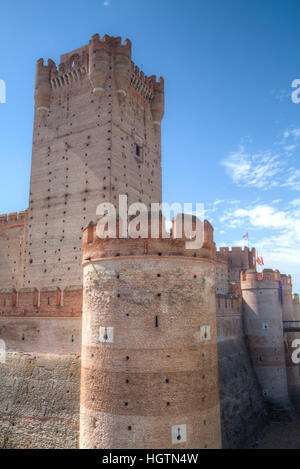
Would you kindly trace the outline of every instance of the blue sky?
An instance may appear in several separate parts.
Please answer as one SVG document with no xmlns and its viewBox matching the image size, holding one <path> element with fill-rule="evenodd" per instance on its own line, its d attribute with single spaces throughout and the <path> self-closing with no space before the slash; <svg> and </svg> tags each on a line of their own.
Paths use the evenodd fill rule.
<svg viewBox="0 0 300 469">
<path fill-rule="evenodd" d="M 300 42 L 300 2 L 296 0 L 151 0 L 88 0 L 84 2 L 64 0 L 17 1 L 1 4 L 0 57 L 0 79 L 5 80 L 7 88 L 7 103 L 0 104 L 1 172 L 0 197 L 0 214 L 27 208 L 28 201 L 33 119 L 33 92 L 36 59 L 50 57 L 58 63 L 60 55 L 86 44 L 94 33 L 128 37 L 133 41 L 133 60 L 149 75 L 155 74 L 164 76 L 166 87 L 166 112 L 163 124 L 163 197 L 165 202 L 204 202 L 208 216 L 215 228 L 215 239 L 218 245 L 239 245 L 243 234 L 248 230 L 251 244 L 257 246 L 264 257 L 265 265 L 294 275 L 295 290 L 300 290 L 300 220 L 300 104 L 294 104 L 291 99 L 291 82 L 300 76 L 299 46 Z"/>
</svg>

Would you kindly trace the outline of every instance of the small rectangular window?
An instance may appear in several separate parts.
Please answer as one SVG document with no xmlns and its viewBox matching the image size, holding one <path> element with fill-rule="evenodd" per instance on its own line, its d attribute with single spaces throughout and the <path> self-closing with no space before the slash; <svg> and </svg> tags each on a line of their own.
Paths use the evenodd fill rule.
<svg viewBox="0 0 300 469">
<path fill-rule="evenodd" d="M 140 147 L 139 145 L 136 145 L 136 156 L 140 157 L 140 152 L 141 154 Z"/>
</svg>

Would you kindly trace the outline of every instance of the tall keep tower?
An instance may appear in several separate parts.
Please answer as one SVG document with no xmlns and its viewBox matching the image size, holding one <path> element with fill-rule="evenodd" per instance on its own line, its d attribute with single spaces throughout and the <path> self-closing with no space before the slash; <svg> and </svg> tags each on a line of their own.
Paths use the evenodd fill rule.
<svg viewBox="0 0 300 469">
<path fill-rule="evenodd" d="M 148 204 L 161 201 L 161 135 L 160 126 L 164 111 L 164 82 L 162 78 L 157 82 L 155 76 L 147 77 L 131 62 L 131 43 L 127 39 L 123 45 L 120 38 L 105 36 L 101 40 L 97 33 L 92 38 L 89 44 L 62 56 L 58 69 L 51 59 L 46 66 L 41 58 L 37 63 L 35 94 L 35 110 L 28 231 L 28 242 L 23 274 L 24 287 L 62 286 L 81 284 L 82 278 L 80 262 L 82 229 L 91 219 L 95 219 L 97 205 L 102 202 L 111 202 L 117 206 L 119 193 L 128 195 L 128 203 L 141 202 Z"/>
</svg>

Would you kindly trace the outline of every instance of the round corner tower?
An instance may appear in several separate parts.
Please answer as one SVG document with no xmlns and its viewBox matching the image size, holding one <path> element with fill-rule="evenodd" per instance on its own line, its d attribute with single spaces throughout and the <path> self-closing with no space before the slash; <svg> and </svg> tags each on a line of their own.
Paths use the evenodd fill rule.
<svg viewBox="0 0 300 469">
<path fill-rule="evenodd" d="M 80 433 L 80 448 L 221 448 L 218 376 L 214 262 L 213 238 L 210 244 L 207 239 L 202 248 L 196 251 L 185 249 L 185 239 L 163 239 L 161 233 L 159 238 L 135 239 L 99 239 L 96 234 L 96 226 L 91 224 L 83 232 L 83 310 Z M 213 235 L 207 222 L 204 227 L 208 237 Z"/>
<path fill-rule="evenodd" d="M 296 410 L 300 411 L 300 387 L 299 364 L 293 362 L 293 353 L 296 349 L 293 346 L 294 341 L 300 338 L 300 333 L 292 330 L 296 329 L 294 321 L 296 321 L 299 315 L 295 314 L 295 302 L 297 299 L 292 293 L 292 281 L 291 276 L 285 275 L 280 275 L 281 288 L 282 294 L 282 310 L 284 325 L 284 339 L 286 358 L 287 379 L 289 396 Z"/>
<path fill-rule="evenodd" d="M 300 307 L 299 294 L 293 294 L 293 301 L 294 319 L 296 321 L 300 321 Z"/>
<path fill-rule="evenodd" d="M 288 408 L 289 404 L 283 334 L 282 311 L 280 300 L 279 287 L 280 276 L 279 272 L 268 269 L 264 269 L 263 273 L 257 273 L 253 268 L 241 274 L 241 285 L 243 298 L 244 320 L 244 325 L 250 354 L 254 368 L 264 396 L 272 404 Z"/>
</svg>

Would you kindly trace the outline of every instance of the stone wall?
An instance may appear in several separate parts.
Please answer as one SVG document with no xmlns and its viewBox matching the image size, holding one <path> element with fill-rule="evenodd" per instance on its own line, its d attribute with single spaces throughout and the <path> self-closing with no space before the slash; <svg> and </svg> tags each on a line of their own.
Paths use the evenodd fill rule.
<svg viewBox="0 0 300 469">
<path fill-rule="evenodd" d="M 81 333 L 81 318 L 46 318 L 20 317 L 16 318 L 0 317 L 0 326 L 1 349 L 0 358 L 0 448 L 76 448 L 78 440 L 79 420 L 79 396 Z"/>
<path fill-rule="evenodd" d="M 17 289 L 21 288 L 23 284 L 24 264 L 26 244 L 27 222 L 27 211 L 23 212 L 17 213 L 12 213 L 8 215 L 0 215 L 0 289 L 11 288 Z"/>
<path fill-rule="evenodd" d="M 248 350 L 246 346 L 242 319 L 241 300 L 218 296 L 217 301 L 218 358 L 219 366 L 219 378 L 221 413 L 222 448 L 241 448 L 251 445 L 260 435 L 268 419 L 266 410 L 259 385 L 250 360 Z"/>
<path fill-rule="evenodd" d="M 7 314 L 0 318 L 0 447 L 5 448 L 76 448 L 79 444 L 80 357 L 81 351 L 81 317 L 59 317 L 57 308 L 54 313 L 49 304 L 48 317 L 36 317 L 36 308 L 26 315 L 14 309 L 11 317 Z M 243 332 L 239 299 L 217 297 L 217 312 L 219 386 L 221 405 L 222 446 L 226 448 L 243 447 L 259 436 L 266 422 L 266 413 L 259 386 L 250 362 Z M 112 278 L 104 281 L 114 283 L 114 291 L 123 295 L 112 300 L 111 307 L 117 307 L 121 300 L 124 311 L 124 321 L 134 321 L 127 313 L 132 316 L 133 306 L 142 311 L 147 304 L 151 305 L 151 313 L 145 313 L 142 326 L 142 318 L 131 328 L 134 335 L 136 328 L 146 327 L 148 342 L 155 333 L 163 334 L 159 329 L 167 327 L 167 311 L 172 311 L 172 324 L 178 320 L 175 310 L 181 304 L 178 298 L 174 304 L 170 296 L 167 305 L 165 296 L 168 288 L 169 263 L 161 263 L 158 259 L 150 261 L 152 274 L 152 289 L 162 294 L 154 303 L 150 292 L 143 291 L 143 302 L 140 297 L 141 288 L 128 289 L 127 269 L 132 269 L 132 262 L 108 261 L 105 270 Z M 164 369 L 160 400 L 166 405 L 165 412 L 172 413 L 180 394 L 184 373 L 193 378 L 192 363 L 175 373 L 166 362 Z M 124 414 L 121 419 L 132 418 L 133 404 L 137 397 L 131 383 L 125 384 L 128 377 L 125 373 L 123 395 L 119 395 L 115 383 L 117 373 L 112 382 L 106 369 L 105 389 L 101 389 L 107 407 L 112 385 L 114 397 L 120 405 L 128 401 L 128 409 L 123 407 Z M 197 267 L 197 260 L 185 265 L 185 287 L 174 257 L 172 264 L 175 268 L 173 277 L 181 288 L 187 288 L 191 293 L 201 280 Z M 154 389 L 158 376 L 150 359 L 146 372 L 148 390 L 143 393 L 155 402 Z M 141 371 L 141 365 L 131 363 L 125 366 L 132 379 L 135 383 Z M 206 429 L 211 432 L 208 410 L 206 411 Z M 135 361 L 136 352 L 132 349 L 128 355 Z M 186 325 L 177 332 L 188 334 Z M 209 371 L 201 365 L 201 376 Z M 213 359 L 209 354 L 209 370 Z M 44 296 L 41 304 L 49 303 Z M 185 324 L 189 312 L 185 310 Z M 155 314 L 156 304 L 160 311 Z M 158 329 L 155 319 L 158 315 Z M 99 392 L 92 387 L 91 392 Z M 139 264 L 135 263 L 135 272 Z M 109 364 L 109 355 L 105 357 Z M 31 293 L 32 302 L 35 296 Z M 65 305 L 64 314 L 68 311 Z M 166 402 L 171 404 L 169 409 Z"/>
</svg>

